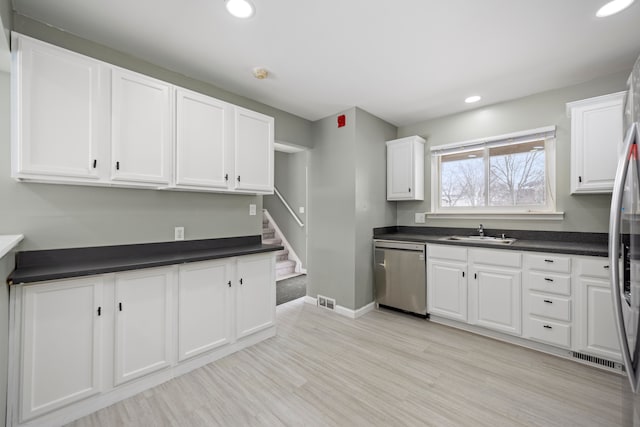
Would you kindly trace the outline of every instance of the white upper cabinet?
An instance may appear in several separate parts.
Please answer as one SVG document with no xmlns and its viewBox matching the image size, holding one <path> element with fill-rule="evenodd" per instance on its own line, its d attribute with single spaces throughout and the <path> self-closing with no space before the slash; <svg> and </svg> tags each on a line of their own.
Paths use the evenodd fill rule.
<svg viewBox="0 0 640 427">
<path fill-rule="evenodd" d="M 425 140 L 417 136 L 412 136 L 386 142 L 387 148 L 387 200 L 393 201 L 402 200 L 424 200 L 424 148 Z"/>
<path fill-rule="evenodd" d="M 75 53 L 25 37 L 14 36 L 13 89 L 13 159 L 12 171 L 15 178 L 27 178 L 39 175 L 49 176 L 53 179 L 80 178 L 95 180 L 99 178 L 99 171 L 107 166 L 104 154 L 100 150 L 101 138 L 103 138 L 107 116 L 102 106 L 108 94 L 100 81 L 106 72 L 99 62 Z"/>
<path fill-rule="evenodd" d="M 176 92 L 176 186 L 182 186 L 227 189 L 234 173 L 231 169 L 232 163 L 230 158 L 233 154 L 229 146 L 232 135 L 231 123 L 233 106 L 220 100 L 184 89 L 178 88 Z"/>
<path fill-rule="evenodd" d="M 272 194 L 274 186 L 274 118 L 137 73 L 14 33 L 13 44 L 12 100 L 13 104 L 12 176 L 19 180 L 58 183 L 240 193 Z"/>
<path fill-rule="evenodd" d="M 235 107 L 235 168 L 234 177 L 236 189 L 251 192 L 273 194 L 274 166 L 274 118 L 239 107 Z"/>
<path fill-rule="evenodd" d="M 612 94 L 573 102 L 567 104 L 567 112 L 571 118 L 571 193 L 611 193 L 623 140 L 623 110 L 626 91 Z"/>
<path fill-rule="evenodd" d="M 112 176 L 112 180 L 169 185 L 172 160 L 172 143 L 171 94 L 172 88 L 169 84 L 139 74 L 116 68 L 112 72 Z"/>
</svg>

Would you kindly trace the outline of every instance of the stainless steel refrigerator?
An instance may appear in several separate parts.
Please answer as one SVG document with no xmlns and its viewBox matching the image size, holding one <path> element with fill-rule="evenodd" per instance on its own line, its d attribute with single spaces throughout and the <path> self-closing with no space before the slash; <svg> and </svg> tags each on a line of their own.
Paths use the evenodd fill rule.
<svg viewBox="0 0 640 427">
<path fill-rule="evenodd" d="M 609 232 L 609 257 L 614 314 L 622 356 L 629 386 L 623 389 L 625 425 L 640 426 L 640 399 L 638 393 L 640 382 L 640 248 L 640 181 L 639 168 L 640 162 L 638 146 L 640 140 L 640 57 L 636 62 L 630 77 L 625 105 L 623 122 L 626 131 L 622 152 L 619 160 L 612 197 Z"/>
</svg>

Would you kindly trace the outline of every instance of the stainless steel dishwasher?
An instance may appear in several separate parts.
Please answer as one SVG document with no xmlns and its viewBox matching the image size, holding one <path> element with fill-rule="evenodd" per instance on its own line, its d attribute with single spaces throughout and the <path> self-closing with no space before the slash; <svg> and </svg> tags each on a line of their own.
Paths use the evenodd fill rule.
<svg viewBox="0 0 640 427">
<path fill-rule="evenodd" d="M 383 240 L 374 240 L 374 273 L 376 302 L 380 305 L 394 308 L 424 316 L 427 314 L 426 277 L 426 251 L 425 244 Z"/>
</svg>

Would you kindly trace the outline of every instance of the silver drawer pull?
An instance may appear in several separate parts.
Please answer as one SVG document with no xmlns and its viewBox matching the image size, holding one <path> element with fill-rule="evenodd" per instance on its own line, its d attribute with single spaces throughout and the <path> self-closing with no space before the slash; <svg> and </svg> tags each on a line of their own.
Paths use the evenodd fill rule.
<svg viewBox="0 0 640 427">
<path fill-rule="evenodd" d="M 544 280 L 548 282 L 552 282 L 555 280 L 550 278 L 545 278 Z"/>
<path fill-rule="evenodd" d="M 550 263 L 554 263 L 554 260 L 549 259 L 545 259 L 544 262 Z"/>
<path fill-rule="evenodd" d="M 544 328 L 548 329 L 552 329 L 552 326 L 548 325 L 543 325 Z"/>
<path fill-rule="evenodd" d="M 547 303 L 552 304 L 553 302 L 553 301 L 545 299 L 544 302 Z"/>
</svg>

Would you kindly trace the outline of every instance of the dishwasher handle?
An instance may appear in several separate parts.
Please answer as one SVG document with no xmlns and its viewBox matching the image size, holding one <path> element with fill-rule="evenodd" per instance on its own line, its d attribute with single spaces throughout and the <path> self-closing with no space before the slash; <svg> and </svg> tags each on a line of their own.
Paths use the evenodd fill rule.
<svg viewBox="0 0 640 427">
<path fill-rule="evenodd" d="M 394 241 L 374 240 L 374 249 L 392 249 L 399 250 L 420 252 L 425 253 L 425 244 L 406 242 Z"/>
</svg>

